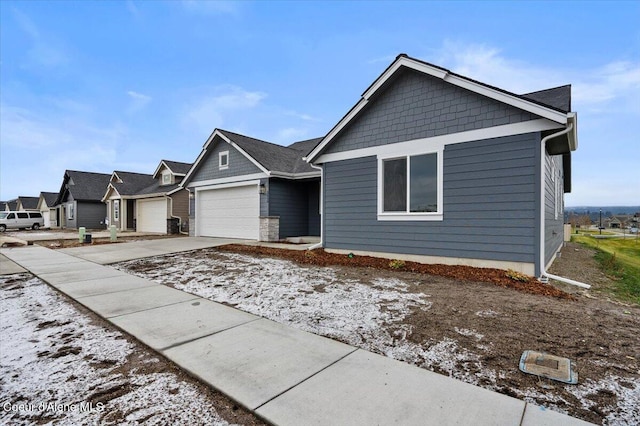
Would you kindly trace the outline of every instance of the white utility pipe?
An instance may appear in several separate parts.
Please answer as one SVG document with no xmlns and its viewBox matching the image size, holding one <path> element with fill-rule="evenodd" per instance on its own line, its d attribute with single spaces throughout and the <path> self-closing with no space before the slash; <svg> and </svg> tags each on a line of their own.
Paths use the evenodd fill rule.
<svg viewBox="0 0 640 426">
<path fill-rule="evenodd" d="M 323 235 L 323 220 L 324 210 L 322 207 L 322 203 L 324 195 L 323 194 L 324 181 L 323 176 L 323 168 L 309 163 L 310 167 L 320 170 L 321 174 L 321 178 L 320 182 L 321 184 L 319 200 L 320 205 L 321 217 L 321 223 L 320 242 L 309 247 L 307 250 L 312 250 L 323 247 L 322 239 Z"/>
<path fill-rule="evenodd" d="M 556 133 L 544 137 L 541 141 L 541 157 L 540 180 L 540 260 L 540 280 L 543 281 L 545 277 L 583 288 L 588 289 L 591 287 L 590 285 L 546 272 L 545 267 L 545 221 L 546 217 L 545 210 L 545 183 L 546 185 L 545 174 L 546 142 L 551 139 L 569 133 L 573 128 L 573 123 L 569 123 L 566 128 Z"/>
</svg>

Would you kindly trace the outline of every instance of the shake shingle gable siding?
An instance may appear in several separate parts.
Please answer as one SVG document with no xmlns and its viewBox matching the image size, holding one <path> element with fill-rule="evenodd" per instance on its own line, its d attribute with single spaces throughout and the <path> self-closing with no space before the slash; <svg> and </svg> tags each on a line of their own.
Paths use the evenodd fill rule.
<svg viewBox="0 0 640 426">
<path fill-rule="evenodd" d="M 455 133 L 527 121 L 539 118 L 532 114 L 447 83 L 440 79 L 410 70 L 404 70 L 387 88 L 372 101 L 326 149 L 324 153 L 333 153 Z"/>
</svg>

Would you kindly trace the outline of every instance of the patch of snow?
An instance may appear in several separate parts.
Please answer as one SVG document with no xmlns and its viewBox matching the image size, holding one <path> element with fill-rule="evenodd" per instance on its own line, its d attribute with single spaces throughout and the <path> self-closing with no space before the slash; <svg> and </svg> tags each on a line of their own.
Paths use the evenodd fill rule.
<svg viewBox="0 0 640 426">
<path fill-rule="evenodd" d="M 590 379 L 576 386 L 567 386 L 566 390 L 577 398 L 581 403 L 583 408 L 588 409 L 595 405 L 589 396 L 604 392 L 608 394 L 614 394 L 617 400 L 614 406 L 598 406 L 599 410 L 606 414 L 606 422 L 608 425 L 635 426 L 640 424 L 640 381 L 631 382 L 627 379 L 610 374 L 604 379 L 597 382 Z"/>
<path fill-rule="evenodd" d="M 468 337 L 473 337 L 478 341 L 482 340 L 484 336 L 484 335 L 474 330 L 471 330 L 462 328 L 454 327 L 454 330 L 459 334 Z"/>
<path fill-rule="evenodd" d="M 105 329 L 92 323 L 89 317 L 83 314 L 40 280 L 28 274 L 0 275 L 0 290 L 2 297 L 0 312 L 0 390 L 3 409 L 0 413 L 0 423 L 29 424 L 42 421 L 60 424 L 115 424 L 110 419 L 116 413 L 126 413 L 127 421 L 133 423 L 138 419 L 145 419 L 146 424 L 186 424 L 199 423 L 228 424 L 218 416 L 208 400 L 198 395 L 196 387 L 171 374 L 143 374 L 139 372 L 126 376 L 116 371 L 134 354 L 134 347 L 121 333 Z M 130 391 L 105 402 L 104 406 L 92 400 L 98 391 L 118 385 L 130 387 Z"/>
<path fill-rule="evenodd" d="M 476 312 L 475 315 L 481 317 L 485 317 L 494 318 L 499 316 L 500 314 L 501 313 L 488 309 L 490 310 L 484 310 Z"/>
</svg>

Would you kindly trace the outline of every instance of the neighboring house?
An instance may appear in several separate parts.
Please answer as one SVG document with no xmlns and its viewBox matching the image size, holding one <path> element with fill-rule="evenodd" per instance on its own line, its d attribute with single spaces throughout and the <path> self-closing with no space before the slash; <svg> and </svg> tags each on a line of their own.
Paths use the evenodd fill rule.
<svg viewBox="0 0 640 426">
<path fill-rule="evenodd" d="M 18 199 L 14 199 L 4 202 L 4 206 L 3 210 L 6 211 L 17 211 L 18 209 Z"/>
<path fill-rule="evenodd" d="M 38 201 L 37 206 L 37 210 L 40 211 L 44 219 L 44 228 L 57 228 L 57 210 L 55 204 L 58 194 L 59 193 L 45 192 L 41 192 Z"/>
<path fill-rule="evenodd" d="M 114 171 L 102 199 L 107 205 L 109 225 L 115 225 L 120 231 L 135 230 L 142 232 L 178 233 L 188 221 L 188 207 L 189 199 L 188 191 L 180 187 L 180 183 L 192 164 L 162 160 L 153 175 L 118 171 Z"/>
<path fill-rule="evenodd" d="M 60 228 L 75 228 L 84 227 L 88 229 L 94 229 L 105 228 L 106 224 L 107 210 L 105 205 L 102 201 L 102 197 L 112 175 L 106 174 L 80 171 L 66 170 L 64 175 L 62 184 L 54 205 L 56 209 L 56 222 Z"/>
<path fill-rule="evenodd" d="M 189 189 L 191 194 L 190 217 L 190 235 L 249 239 L 267 241 L 274 241 L 295 236 L 320 236 L 319 198 L 320 194 L 320 171 L 307 164 L 302 157 L 318 143 L 320 139 L 301 141 L 285 147 L 216 128 L 207 140 L 201 153 L 181 184 Z"/>
<path fill-rule="evenodd" d="M 30 197 L 20 196 L 17 200 L 17 205 L 16 209 L 19 211 L 38 211 L 37 207 L 39 199 L 38 197 Z"/>
<path fill-rule="evenodd" d="M 7 202 L 3 201 L 0 201 L 0 212 L 4 211 L 8 211 L 8 206 Z"/>
<path fill-rule="evenodd" d="M 517 270 L 531 275 L 538 274 L 551 262 L 563 243 L 563 194 L 571 189 L 571 153 L 577 146 L 576 114 L 571 112 L 570 85 L 519 95 L 475 81 L 442 68 L 404 55 L 400 55 L 366 90 L 359 101 L 307 156 L 307 161 L 322 167 L 322 245 L 329 251 L 414 260 L 431 263 L 459 264 Z"/>
</svg>

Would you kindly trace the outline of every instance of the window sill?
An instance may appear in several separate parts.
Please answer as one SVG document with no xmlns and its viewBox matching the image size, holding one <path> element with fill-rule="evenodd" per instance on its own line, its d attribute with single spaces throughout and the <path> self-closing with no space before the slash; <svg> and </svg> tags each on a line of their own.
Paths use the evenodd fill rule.
<svg viewBox="0 0 640 426">
<path fill-rule="evenodd" d="M 377 218 L 378 221 L 443 221 L 443 213 L 378 213 Z"/>
<path fill-rule="evenodd" d="M 225 166 L 219 166 L 219 170 L 225 170 L 229 168 L 229 166 L 227 165 Z"/>
</svg>

